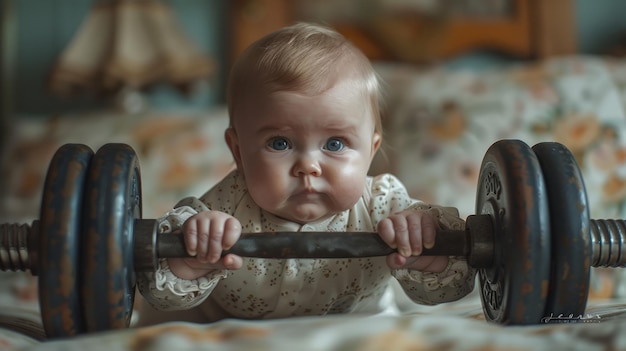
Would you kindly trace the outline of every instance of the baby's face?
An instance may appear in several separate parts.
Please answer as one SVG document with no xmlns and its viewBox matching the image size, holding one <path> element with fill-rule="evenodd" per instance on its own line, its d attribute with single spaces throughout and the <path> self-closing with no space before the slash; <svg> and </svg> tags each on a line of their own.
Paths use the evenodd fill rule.
<svg viewBox="0 0 626 351">
<path fill-rule="evenodd" d="M 353 206 L 362 195 L 369 166 L 382 138 L 375 131 L 370 101 L 351 82 L 340 82 L 323 94 L 312 96 L 284 91 L 258 95 L 239 109 L 232 128 L 227 133 L 227 141 L 237 162 L 238 167 L 244 174 L 250 195 L 261 208 L 281 218 L 300 223 L 315 221 L 343 211 Z"/>
</svg>

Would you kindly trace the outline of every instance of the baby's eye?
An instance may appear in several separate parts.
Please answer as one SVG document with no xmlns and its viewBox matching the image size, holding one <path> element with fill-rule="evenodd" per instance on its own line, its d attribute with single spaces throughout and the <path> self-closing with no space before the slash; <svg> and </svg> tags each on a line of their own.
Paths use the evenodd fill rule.
<svg viewBox="0 0 626 351">
<path fill-rule="evenodd" d="M 283 151 L 289 149 L 290 147 L 289 141 L 285 138 L 281 137 L 274 137 L 276 138 L 272 138 L 269 142 L 268 145 L 271 149 L 279 151 Z"/>
<path fill-rule="evenodd" d="M 341 151 L 344 147 L 344 143 L 341 139 L 337 138 L 332 138 L 328 139 L 324 147 L 324 149 L 334 152 Z"/>
</svg>

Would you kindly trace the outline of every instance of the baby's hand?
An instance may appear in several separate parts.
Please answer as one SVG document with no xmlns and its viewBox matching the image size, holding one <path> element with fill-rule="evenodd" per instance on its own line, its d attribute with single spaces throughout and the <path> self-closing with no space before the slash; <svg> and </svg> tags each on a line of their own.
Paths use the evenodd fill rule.
<svg viewBox="0 0 626 351">
<path fill-rule="evenodd" d="M 378 223 L 377 230 L 383 241 L 393 248 L 397 249 L 397 253 L 390 254 L 387 258 L 387 264 L 392 269 L 405 268 L 428 272 L 440 272 L 444 270 L 448 263 L 448 256 L 419 256 L 422 252 L 423 248 L 433 248 L 435 241 L 437 224 L 435 220 L 429 213 L 417 210 L 406 210 L 394 214 L 382 220 Z"/>
<path fill-rule="evenodd" d="M 195 279 L 215 269 L 240 269 L 243 263 L 242 257 L 232 254 L 228 254 L 221 258 L 222 252 L 232 247 L 240 237 L 242 229 L 240 222 L 230 215 L 219 211 L 203 211 L 186 220 L 182 228 L 186 249 L 189 254 L 196 257 L 192 258 L 175 259 L 171 258 L 168 261 L 172 273 L 183 279 Z"/>
</svg>

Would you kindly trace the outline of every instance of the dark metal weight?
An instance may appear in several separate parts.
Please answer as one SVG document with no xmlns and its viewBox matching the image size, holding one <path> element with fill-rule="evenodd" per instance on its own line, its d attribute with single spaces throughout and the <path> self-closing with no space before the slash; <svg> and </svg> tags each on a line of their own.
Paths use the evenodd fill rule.
<svg viewBox="0 0 626 351">
<path fill-rule="evenodd" d="M 141 187 L 139 163 L 136 153 L 130 146 L 122 144 L 106 144 L 97 151 L 90 167 L 83 212 L 85 225 L 83 250 L 82 293 L 87 331 L 94 332 L 129 327 L 135 291 L 135 272 L 133 262 L 133 242 L 134 220 L 141 218 Z"/>
<path fill-rule="evenodd" d="M 541 143 L 532 148 L 519 140 L 503 140 L 493 144 L 484 156 L 480 171 L 476 201 L 476 215 L 468 217 L 465 231 L 438 231 L 437 245 L 423 254 L 466 256 L 473 267 L 478 268 L 483 309 L 487 320 L 501 324 L 535 324 L 551 314 L 582 314 L 585 308 L 589 284 L 589 265 L 614 266 L 626 265 L 622 248 L 626 246 L 626 224 L 622 221 L 595 221 L 589 219 L 588 206 L 581 174 L 572 155 L 564 146 L 554 143 Z M 181 235 L 156 235 L 156 219 L 141 219 L 141 183 L 138 157 L 129 145 L 108 143 L 95 153 L 85 145 L 67 144 L 58 150 L 49 166 L 41 209 L 41 219 L 34 222 L 32 229 L 6 232 L 0 227 L 0 236 L 8 241 L 6 252 L 19 252 L 19 257 L 10 257 L 10 264 L 3 259 L 2 267 L 30 267 L 33 274 L 39 275 L 40 301 L 43 323 L 48 337 L 65 337 L 87 332 L 129 327 L 135 291 L 135 271 L 153 270 L 157 257 L 187 257 Z M 387 255 L 393 251 L 373 233 L 246 233 L 232 249 L 235 253 L 251 257 L 285 258 L 356 257 Z M 594 225 L 600 229 L 590 230 Z"/>
<path fill-rule="evenodd" d="M 81 224 L 81 216 L 85 181 L 93 152 L 88 146 L 77 144 L 66 144 L 57 150 L 48 168 L 43 193 L 40 216 L 40 231 L 37 275 L 39 275 L 39 299 L 43 325 L 48 337 L 67 337 L 86 332 L 83 320 L 83 311 L 79 291 L 80 284 Z"/>
<path fill-rule="evenodd" d="M 539 323 L 543 316 L 549 278 L 550 248 L 550 235 L 549 216 L 545 187 L 540 166 L 536 156 L 527 144 L 516 140 L 504 140 L 495 143 L 489 148 L 483 159 L 480 171 L 476 200 L 476 213 L 492 215 L 494 231 L 493 236 L 494 254 L 492 267 L 479 270 L 480 291 L 485 316 L 488 321 L 504 324 L 526 325 Z"/>
<path fill-rule="evenodd" d="M 582 175 L 574 157 L 566 147 L 556 142 L 544 142 L 533 146 L 533 150 L 537 156 L 541 165 L 547 190 L 551 221 L 551 275 L 544 317 L 561 314 L 578 316 L 584 314 L 589 290 L 591 258 L 590 245 L 590 217 L 587 197 Z"/>
</svg>

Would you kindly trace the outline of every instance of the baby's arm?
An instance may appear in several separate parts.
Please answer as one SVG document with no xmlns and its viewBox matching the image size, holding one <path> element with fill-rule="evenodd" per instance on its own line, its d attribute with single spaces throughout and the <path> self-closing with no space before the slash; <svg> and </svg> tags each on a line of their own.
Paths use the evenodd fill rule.
<svg viewBox="0 0 626 351">
<path fill-rule="evenodd" d="M 449 261 L 447 256 L 420 256 L 424 248 L 428 249 L 433 247 L 436 239 L 436 230 L 439 226 L 430 213 L 424 211 L 408 209 L 394 214 L 378 222 L 377 230 L 381 238 L 392 248 L 396 248 L 398 252 L 392 254 L 387 257 L 387 264 L 392 269 L 399 269 L 404 268 L 426 272 L 441 273 L 447 266 Z"/>
<path fill-rule="evenodd" d="M 198 258 L 176 259 L 159 259 L 157 270 L 153 272 L 137 272 L 137 286 L 146 301 L 159 310 L 183 310 L 192 308 L 203 302 L 213 290 L 220 280 L 228 275 L 224 268 L 225 264 L 215 264 L 198 262 L 207 260 L 208 245 L 201 245 L 202 249 L 197 245 L 191 248 L 187 245 L 187 249 L 192 254 L 196 251 Z M 180 202 L 175 209 L 169 212 L 157 220 L 159 233 L 167 234 L 181 231 L 187 222 L 199 214 L 208 213 L 208 209 L 200 200 L 193 198 L 189 198 Z M 202 215 L 195 218 L 205 223 Z M 189 225 L 196 221 L 192 220 Z"/>
<path fill-rule="evenodd" d="M 169 267 L 173 274 L 180 278 L 190 280 L 199 278 L 216 269 L 239 269 L 242 265 L 242 258 L 231 254 L 221 257 L 222 251 L 231 248 L 241 235 L 241 225 L 237 219 L 225 212 L 204 210 L 194 215 L 185 221 L 182 228 L 186 249 L 193 258 L 168 259 Z"/>
<path fill-rule="evenodd" d="M 408 259 L 404 267 L 392 267 L 392 273 L 397 279 L 407 295 L 415 302 L 430 305 L 458 300 L 471 292 L 474 288 L 475 270 L 468 265 L 466 258 L 462 257 L 433 256 L 425 257 L 413 257 Z M 417 203 L 406 211 L 416 211 L 427 215 L 432 218 L 439 228 L 454 230 L 464 230 L 464 221 L 459 218 L 457 212 L 447 208 Z M 430 264 L 429 268 L 436 265 L 438 269 L 418 269 L 421 264 Z"/>
<path fill-rule="evenodd" d="M 459 217 L 456 209 L 429 205 L 411 198 L 403 184 L 394 175 L 384 174 L 373 178 L 371 183 L 370 214 L 372 221 L 384 241 L 393 247 L 397 247 L 400 252 L 389 256 L 387 261 L 392 273 L 400 283 L 407 295 L 418 304 L 434 304 L 456 300 L 470 293 L 474 289 L 475 270 L 471 268 L 464 257 L 410 257 L 409 253 L 420 251 L 422 247 L 429 247 L 434 244 L 436 229 L 464 230 L 465 222 Z M 405 232 L 398 238 L 397 231 Z"/>
</svg>

